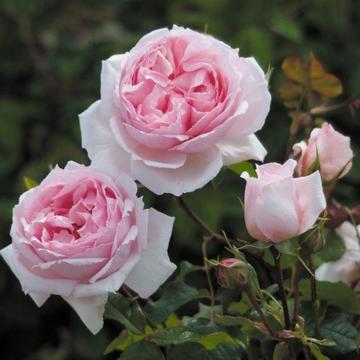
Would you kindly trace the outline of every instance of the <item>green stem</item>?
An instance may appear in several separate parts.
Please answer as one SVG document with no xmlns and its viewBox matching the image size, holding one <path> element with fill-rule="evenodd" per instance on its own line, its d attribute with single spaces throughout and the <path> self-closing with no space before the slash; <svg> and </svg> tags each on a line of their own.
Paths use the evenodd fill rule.
<svg viewBox="0 0 360 360">
<path fill-rule="evenodd" d="M 207 253 L 207 247 L 208 243 L 211 239 L 211 237 L 207 237 L 206 239 L 205 237 L 202 246 L 202 250 L 204 265 L 204 271 L 205 271 L 209 289 L 211 302 L 210 307 L 210 322 L 213 323 L 215 322 L 215 293 L 210 273 L 210 268 L 207 259 L 208 258 Z"/>
<path fill-rule="evenodd" d="M 293 293 L 294 301 L 294 309 L 293 313 L 292 330 L 295 330 L 296 325 L 298 320 L 298 316 L 300 312 L 300 297 L 299 286 L 300 278 L 301 264 L 298 260 L 295 267 L 294 282 L 294 295 Z"/>
<path fill-rule="evenodd" d="M 280 261 L 281 255 L 273 245 L 270 249 L 272 255 L 274 260 L 276 273 L 277 281 L 279 288 L 279 292 L 282 305 L 283 309 L 285 326 L 286 329 L 290 329 L 291 325 L 289 311 L 287 302 L 287 298 L 285 289 L 284 284 L 283 274 Z"/>
<path fill-rule="evenodd" d="M 249 284 L 246 284 L 243 288 L 252 305 L 257 312 L 261 320 L 268 332 L 271 336 L 276 337 L 276 336 L 270 325 L 267 320 L 260 306 L 257 301 L 256 297 L 253 292 Z"/>
<path fill-rule="evenodd" d="M 310 279 L 311 293 L 311 304 L 314 312 L 315 332 L 315 337 L 318 338 L 321 336 L 320 333 L 320 329 L 319 308 L 319 301 L 317 297 L 317 287 L 316 280 L 314 275 L 311 275 Z M 313 259 L 313 254 L 310 254 L 309 257 L 308 262 L 310 271 L 314 274 L 315 270 Z"/>
</svg>

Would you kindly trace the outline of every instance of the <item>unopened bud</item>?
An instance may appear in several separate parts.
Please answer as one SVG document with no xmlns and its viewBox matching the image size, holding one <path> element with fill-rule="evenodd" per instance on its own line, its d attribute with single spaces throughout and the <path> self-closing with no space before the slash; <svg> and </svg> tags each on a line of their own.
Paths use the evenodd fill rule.
<svg viewBox="0 0 360 360">
<path fill-rule="evenodd" d="M 248 271 L 248 267 L 246 263 L 238 259 L 234 258 L 229 258 L 221 261 L 217 268 L 217 279 L 220 286 L 224 288 L 233 289 L 239 288 L 247 285 L 247 280 L 246 275 Z"/>
</svg>

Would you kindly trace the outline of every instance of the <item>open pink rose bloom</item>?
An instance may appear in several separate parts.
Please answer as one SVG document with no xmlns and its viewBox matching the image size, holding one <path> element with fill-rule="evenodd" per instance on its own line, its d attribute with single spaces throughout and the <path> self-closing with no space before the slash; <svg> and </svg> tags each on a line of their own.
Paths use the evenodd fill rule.
<svg viewBox="0 0 360 360">
<path fill-rule="evenodd" d="M 317 171 L 310 175 L 305 177 L 293 178 L 293 173 L 297 162 L 291 159 L 282 164 L 270 163 L 256 167 L 257 178 L 248 177 L 246 173 L 241 176 L 246 179 L 245 200 L 244 204 L 246 226 L 251 236 L 256 239 L 262 241 L 275 243 L 286 240 L 301 234 L 308 230 L 313 226 L 321 212 L 325 209 L 326 203 L 321 182 L 320 173 Z"/>
<path fill-rule="evenodd" d="M 156 30 L 143 37 L 130 52 L 120 55 L 115 55 L 103 62 L 101 76 L 101 99 L 80 115 L 80 119 L 83 147 L 87 150 L 93 166 L 113 174 L 125 171 L 156 194 L 169 193 L 177 195 L 200 188 L 216 176 L 222 166 L 249 159 L 262 160 L 267 152 L 253 133 L 262 128 L 270 106 L 270 98 L 264 73 L 254 59 L 239 57 L 238 52 L 215 38 L 187 29 L 174 26 L 172 30 L 164 29 Z"/>
<path fill-rule="evenodd" d="M 137 188 L 135 182 L 122 173 L 116 179 L 75 163 L 71 162 L 63 169 L 56 167 L 39 185 L 23 194 L 13 213 L 13 224 L 11 230 L 12 244 L 1 250 L 1 254 L 20 281 L 24 292 L 29 294 L 38 306 L 42 305 L 51 294 L 62 296 L 76 311 L 91 331 L 95 333 L 101 329 L 103 322 L 102 318 L 108 292 L 116 292 L 124 283 L 143 297 L 149 297 L 168 278 L 175 269 L 175 265 L 169 261 L 167 250 L 174 219 L 152 209 L 145 210 L 143 201 L 136 197 Z"/>
</svg>

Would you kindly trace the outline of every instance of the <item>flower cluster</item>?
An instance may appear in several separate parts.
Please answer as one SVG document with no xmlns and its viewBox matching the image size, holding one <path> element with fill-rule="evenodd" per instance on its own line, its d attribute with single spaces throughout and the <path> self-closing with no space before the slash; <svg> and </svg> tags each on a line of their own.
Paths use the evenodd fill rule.
<svg viewBox="0 0 360 360">
<path fill-rule="evenodd" d="M 270 107 L 270 95 L 266 76 L 254 59 L 239 56 L 237 51 L 211 36 L 175 26 L 171 29 L 159 29 L 145 36 L 128 53 L 112 56 L 102 63 L 100 99 L 79 115 L 82 143 L 91 161 L 90 167 L 70 162 L 62 169 L 56 166 L 40 184 L 24 193 L 14 208 L 11 232 L 12 243 L 2 250 L 1 254 L 19 280 L 23 290 L 40 306 L 52 295 L 59 295 L 72 306 L 93 334 L 102 329 L 104 309 L 109 295 L 126 286 L 143 298 L 148 298 L 170 277 L 176 267 L 169 259 L 168 250 L 174 219 L 151 208 L 145 210 L 142 198 L 137 196 L 137 181 L 156 194 L 168 193 L 177 196 L 201 188 L 216 176 L 222 167 L 250 160 L 263 161 L 267 152 L 255 135 L 263 126 Z M 326 219 L 326 198 L 337 180 L 346 175 L 351 168 L 353 153 L 350 147 L 350 139 L 339 133 L 327 122 L 320 128 L 313 129 L 308 139 L 293 145 L 293 153 L 283 165 L 274 162 L 256 166 L 255 175 L 244 172 L 240 175 L 245 181 L 244 217 L 246 227 L 253 240 L 265 243 L 274 255 L 275 266 L 281 265 L 277 257 L 279 244 L 297 238 L 303 248 L 309 251 L 308 240 L 312 241 Z M 352 286 L 360 280 L 358 230 L 349 222 L 345 222 L 336 230 L 345 241 L 346 251 L 340 259 L 321 265 L 316 272 L 317 280 L 342 281 Z M 252 293 L 252 268 L 243 255 L 240 244 L 231 249 L 236 256 L 217 263 L 217 279 L 222 288 L 245 289 L 269 334 L 273 333 Z M 297 324 L 290 325 L 286 302 L 283 298 L 285 330 L 294 330 Z M 228 239 L 205 228 L 210 238 Z M 285 295 L 285 290 L 279 282 L 280 293 Z"/>
</svg>

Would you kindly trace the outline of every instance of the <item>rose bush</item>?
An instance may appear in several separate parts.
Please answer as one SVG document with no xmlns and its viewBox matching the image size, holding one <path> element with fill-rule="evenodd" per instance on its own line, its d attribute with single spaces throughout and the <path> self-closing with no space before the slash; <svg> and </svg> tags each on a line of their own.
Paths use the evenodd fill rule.
<svg viewBox="0 0 360 360">
<path fill-rule="evenodd" d="M 101 99 L 80 115 L 80 121 L 83 147 L 87 150 L 93 165 L 111 173 L 126 171 L 156 194 L 169 193 L 177 195 L 200 188 L 216 176 L 222 166 L 239 162 L 248 159 L 263 160 L 266 151 L 253 133 L 262 128 L 270 106 L 270 98 L 264 73 L 254 59 L 239 57 L 237 51 L 215 38 L 187 29 L 175 26 L 171 30 L 159 29 L 143 37 L 129 53 L 113 56 L 103 62 L 101 74 Z"/>
<path fill-rule="evenodd" d="M 324 123 L 321 128 L 316 128 L 312 130 L 308 142 L 303 141 L 294 145 L 293 148 L 295 155 L 300 156 L 296 170 L 297 174 L 301 176 L 307 175 L 316 170 L 320 170 L 321 176 L 324 182 L 329 182 L 342 177 L 350 171 L 352 165 L 351 161 L 353 157 L 353 153 L 350 146 L 350 138 L 338 132 L 328 123 Z"/>
<path fill-rule="evenodd" d="M 275 243 L 286 240 L 303 233 L 309 229 L 316 221 L 321 212 L 325 209 L 326 204 L 321 182 L 319 171 L 305 177 L 293 178 L 293 173 L 296 166 L 296 161 L 290 159 L 283 164 L 270 163 L 256 167 L 257 178 L 249 177 L 246 172 L 241 176 L 246 179 L 245 197 L 244 201 L 245 223 L 248 231 L 253 238 L 262 241 Z"/>
<path fill-rule="evenodd" d="M 64 169 L 56 167 L 39 185 L 23 194 L 13 212 L 13 224 L 11 230 L 12 244 L 1 250 L 1 254 L 21 283 L 24 292 L 29 294 L 38 306 L 42 305 L 51 294 L 62 296 L 75 310 L 91 331 L 95 333 L 101 329 L 103 322 L 103 314 L 108 292 L 117 292 L 123 283 L 145 298 L 151 295 L 171 274 L 175 269 L 175 265 L 170 262 L 167 253 L 167 249 L 174 219 L 152 209 L 145 210 L 142 199 L 136 197 L 137 186 L 126 174 L 119 174 L 117 178 L 112 178 L 85 166 L 69 162 Z"/>
</svg>

